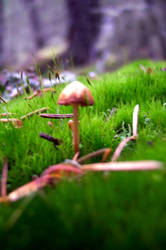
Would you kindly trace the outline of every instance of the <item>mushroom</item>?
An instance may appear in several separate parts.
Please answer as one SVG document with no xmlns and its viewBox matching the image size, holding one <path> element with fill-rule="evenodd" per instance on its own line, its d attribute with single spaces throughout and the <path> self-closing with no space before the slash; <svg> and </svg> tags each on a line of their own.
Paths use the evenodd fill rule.
<svg viewBox="0 0 166 250">
<path fill-rule="evenodd" d="M 59 97 L 58 102 L 59 105 L 72 105 L 73 107 L 73 118 L 74 122 L 73 127 L 73 137 L 74 153 L 79 152 L 79 136 L 78 121 L 79 109 L 79 105 L 82 106 L 94 105 L 94 101 L 91 93 L 89 89 L 80 82 L 79 81 L 75 81 L 71 83 L 64 88 Z"/>
</svg>

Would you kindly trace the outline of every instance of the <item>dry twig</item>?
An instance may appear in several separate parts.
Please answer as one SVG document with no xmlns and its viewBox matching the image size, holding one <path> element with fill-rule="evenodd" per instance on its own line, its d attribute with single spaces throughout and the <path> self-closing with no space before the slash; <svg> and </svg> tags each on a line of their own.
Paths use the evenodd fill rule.
<svg viewBox="0 0 166 250">
<path fill-rule="evenodd" d="M 7 193 L 7 186 L 6 188 L 7 181 L 8 167 L 7 160 L 4 156 L 3 161 L 3 166 L 4 164 L 2 172 L 1 187 L 1 195 L 2 197 L 6 197 Z"/>
<path fill-rule="evenodd" d="M 48 107 L 45 107 L 41 108 L 32 112 L 29 113 L 21 117 L 20 119 L 23 120 L 32 116 L 35 114 L 39 114 L 39 113 L 47 111 L 49 108 Z"/>
<path fill-rule="evenodd" d="M 55 148 L 57 149 L 57 146 L 61 144 L 62 142 L 62 140 L 55 138 L 47 134 L 41 132 L 39 136 L 42 138 L 47 140 L 53 142 Z"/>
<path fill-rule="evenodd" d="M 103 161 L 105 161 L 108 156 L 108 155 L 111 151 L 111 149 L 109 148 L 103 148 L 105 149 L 101 149 L 94 152 L 88 154 L 82 157 L 77 160 L 78 163 L 83 163 L 85 161 L 95 157 L 99 155 L 104 154 L 102 160 Z"/>
<path fill-rule="evenodd" d="M 84 171 L 86 170 L 91 171 L 137 171 L 154 170 L 161 170 L 162 168 L 162 163 L 161 163 L 157 161 L 130 161 L 126 162 L 113 162 L 101 163 L 89 164 L 83 165 L 81 169 Z"/>
<path fill-rule="evenodd" d="M 121 142 L 115 151 L 113 155 L 111 160 L 112 162 L 117 160 L 119 157 L 123 149 L 127 143 L 131 140 L 136 140 L 137 135 L 138 135 L 137 133 L 138 119 L 139 105 L 136 105 L 133 112 L 133 136 L 126 138 Z"/>
<path fill-rule="evenodd" d="M 13 122 L 11 123 L 15 126 L 13 127 L 20 128 L 22 127 L 22 121 L 18 119 L 14 118 L 2 118 L 1 120 L 0 118 L 0 122 L 4 123 Z"/>
<path fill-rule="evenodd" d="M 17 114 L 15 113 L 1 113 L 0 116 L 1 117 L 11 116 Z"/>
<path fill-rule="evenodd" d="M 40 114 L 40 117 L 47 118 L 58 119 L 62 119 L 69 118 L 73 117 L 73 114 Z"/>
<path fill-rule="evenodd" d="M 6 105 L 7 103 L 3 97 L 1 96 L 0 95 L 0 100 L 2 100 Z"/>
<path fill-rule="evenodd" d="M 41 89 L 34 92 L 31 96 L 27 97 L 23 97 L 25 98 L 23 99 L 30 100 L 37 96 L 42 96 L 43 93 L 48 92 L 53 92 L 51 93 L 56 92 L 54 88 L 44 88 L 46 89 Z"/>
</svg>

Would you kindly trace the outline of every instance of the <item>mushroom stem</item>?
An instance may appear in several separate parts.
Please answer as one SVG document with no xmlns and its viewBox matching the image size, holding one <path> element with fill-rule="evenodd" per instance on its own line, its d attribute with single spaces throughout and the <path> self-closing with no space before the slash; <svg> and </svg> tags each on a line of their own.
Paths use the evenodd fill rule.
<svg viewBox="0 0 166 250">
<path fill-rule="evenodd" d="M 79 105 L 77 104 L 73 104 L 73 118 L 74 122 L 73 127 L 73 141 L 74 151 L 75 153 L 79 152 L 79 128 L 78 119 L 79 113 L 78 115 L 79 109 Z"/>
</svg>

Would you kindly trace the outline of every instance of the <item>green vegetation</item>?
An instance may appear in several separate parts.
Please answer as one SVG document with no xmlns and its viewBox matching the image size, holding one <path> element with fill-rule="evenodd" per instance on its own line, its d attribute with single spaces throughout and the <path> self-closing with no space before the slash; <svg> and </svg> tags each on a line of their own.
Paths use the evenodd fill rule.
<svg viewBox="0 0 166 250">
<path fill-rule="evenodd" d="M 110 173 L 106 175 L 102 173 L 90 173 L 78 180 L 69 181 L 65 179 L 54 188 L 49 187 L 32 196 L 8 205 L 0 203 L 0 242 L 2 249 L 34 249 L 40 245 L 40 249 L 142 249 L 159 249 L 164 248 L 166 241 L 165 237 L 166 227 L 166 215 L 165 211 L 166 203 L 166 180 L 165 171 L 154 171 L 150 172 L 142 172 Z M 92 85 L 88 85 L 84 76 L 80 77 L 81 82 L 88 86 L 94 98 L 95 105 L 91 107 L 80 108 L 80 130 L 81 156 L 101 148 L 111 147 L 113 153 L 121 140 L 130 134 L 130 127 L 132 123 L 132 117 L 133 109 L 136 104 L 140 105 L 138 129 L 139 136 L 137 141 L 128 143 L 118 160 L 124 161 L 129 160 L 158 160 L 166 163 L 166 105 L 166 72 L 160 70 L 166 63 L 162 62 L 139 61 L 126 66 L 116 72 L 100 76 L 95 80 L 91 80 Z M 7 158 L 9 167 L 8 178 L 8 192 L 30 181 L 33 175 L 40 175 L 47 167 L 64 161 L 73 157 L 72 136 L 67 123 L 68 119 L 60 120 L 52 120 L 53 128 L 48 125 L 49 119 L 42 118 L 36 115 L 25 120 L 22 128 L 16 128 L 11 124 L 0 124 L 0 137 L 1 141 L 0 148 L 0 171 L 3 166 L 3 155 Z M 64 85 L 58 85 L 54 96 L 50 93 L 46 93 L 41 97 L 36 97 L 31 100 L 25 100 L 22 96 L 13 100 L 6 105 L 1 103 L 0 113 L 9 112 L 17 113 L 12 117 L 19 118 L 25 114 L 42 107 L 49 107 L 49 113 L 72 113 L 72 107 L 57 106 L 57 99 Z M 64 140 L 56 151 L 53 144 L 39 137 L 40 132 L 48 133 L 52 136 Z M 140 64 L 152 68 L 152 73 L 144 73 L 140 68 Z M 118 109 L 111 117 L 110 113 L 113 107 Z M 100 161 L 100 156 L 91 161 L 95 162 Z"/>
</svg>

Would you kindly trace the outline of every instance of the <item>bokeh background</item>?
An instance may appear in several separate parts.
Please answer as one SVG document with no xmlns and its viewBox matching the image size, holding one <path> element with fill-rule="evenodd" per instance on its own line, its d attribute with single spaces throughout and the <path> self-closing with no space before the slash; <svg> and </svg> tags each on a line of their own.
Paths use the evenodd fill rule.
<svg viewBox="0 0 166 250">
<path fill-rule="evenodd" d="M 116 67 L 135 59 L 140 58 L 166 59 L 166 0 L 46 0 L 0 0 L 0 67 L 2 68 L 10 65 L 17 67 L 28 64 L 35 58 L 39 61 L 46 64 L 52 60 L 52 57 L 60 57 L 65 64 L 71 62 L 75 66 L 94 64 L 99 72 Z"/>
</svg>

